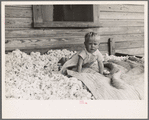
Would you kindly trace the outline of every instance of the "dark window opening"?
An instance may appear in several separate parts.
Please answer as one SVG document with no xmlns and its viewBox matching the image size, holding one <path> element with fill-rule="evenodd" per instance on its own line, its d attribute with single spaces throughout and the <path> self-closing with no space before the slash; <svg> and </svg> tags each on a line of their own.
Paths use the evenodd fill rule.
<svg viewBox="0 0 149 120">
<path fill-rule="evenodd" d="M 53 5 L 53 21 L 71 21 L 86 22 L 93 22 L 93 5 Z"/>
</svg>

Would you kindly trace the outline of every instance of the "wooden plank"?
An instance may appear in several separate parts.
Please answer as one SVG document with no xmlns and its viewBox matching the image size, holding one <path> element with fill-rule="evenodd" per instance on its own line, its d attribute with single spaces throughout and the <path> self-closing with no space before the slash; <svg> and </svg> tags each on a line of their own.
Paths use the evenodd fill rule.
<svg viewBox="0 0 149 120">
<path fill-rule="evenodd" d="M 5 28 L 31 28 L 32 26 L 32 18 L 6 18 L 5 21 Z"/>
<path fill-rule="evenodd" d="M 75 42 L 82 44 L 84 43 L 84 38 L 12 38 L 14 39 L 8 38 L 10 39 L 5 39 L 5 43 L 7 44 L 8 43 L 16 42 L 27 43 L 25 44 L 30 43 L 36 42 L 34 43 L 36 44 L 42 42 L 50 44 L 62 42 L 63 43 L 77 43 Z M 101 42 L 106 44 L 108 43 L 106 42 Z"/>
<path fill-rule="evenodd" d="M 75 41 L 82 42 L 80 41 L 84 42 L 84 38 L 83 37 L 81 38 L 76 36 L 75 38 L 73 37 L 67 37 L 67 36 L 63 38 L 61 37 L 57 38 L 57 37 L 52 38 L 50 37 L 51 38 L 47 37 L 42 37 L 38 38 L 40 37 L 36 38 L 6 38 L 5 41 L 7 43 L 13 41 L 23 41 L 21 42 L 30 41 L 54 41 L 52 42 L 56 41 L 60 41 L 69 42 Z M 103 42 L 106 43 L 106 42 L 107 41 Z"/>
<path fill-rule="evenodd" d="M 101 4 L 100 7 L 100 11 L 105 11 L 108 12 L 106 11 L 117 12 L 144 12 L 144 5 L 129 4 Z"/>
<path fill-rule="evenodd" d="M 100 12 L 100 19 L 123 19 L 127 20 L 134 19 L 134 20 L 138 19 L 142 19 L 143 21 L 144 17 L 144 13 L 135 13 L 121 12 L 123 13 L 119 12 Z"/>
<path fill-rule="evenodd" d="M 76 50 L 81 50 L 83 47 L 82 43 L 80 46 L 80 44 L 74 45 L 76 44 L 70 44 L 72 45 L 68 44 L 63 45 L 65 44 L 61 45 L 62 44 L 55 45 L 57 44 L 53 45 L 42 46 L 32 45 L 24 46 L 27 44 L 18 44 L 16 45 L 20 45 L 22 46 L 17 46 L 13 45 L 15 46 L 10 45 L 12 46 L 8 45 L 10 46 L 6 45 L 5 50 L 8 51 L 18 49 L 22 50 L 25 49 L 25 50 L 30 49 L 72 49 L 76 48 Z"/>
<path fill-rule="evenodd" d="M 102 20 L 104 19 L 100 20 L 100 26 L 103 27 L 114 26 L 112 27 L 119 26 L 144 26 L 144 20 L 106 20 L 108 19 L 104 20 Z"/>
<path fill-rule="evenodd" d="M 112 34 L 116 35 L 123 34 L 127 34 L 138 33 L 136 34 L 140 33 L 144 33 L 144 27 L 103 27 L 105 28 L 101 28 L 97 29 L 97 32 L 101 35 L 105 35 Z"/>
<path fill-rule="evenodd" d="M 14 7 L 12 8 L 6 8 L 5 11 L 5 17 L 8 18 L 6 17 L 13 18 L 32 18 L 32 9 L 31 8 L 27 8 L 23 9 L 25 8 L 15 9 Z"/>
<path fill-rule="evenodd" d="M 17 9 L 28 8 L 32 8 L 32 5 L 24 5 L 26 4 L 20 5 L 11 5 L 7 4 L 6 6 L 5 4 L 5 8 Z"/>
<path fill-rule="evenodd" d="M 54 29 L 56 30 L 52 29 L 20 29 L 22 30 L 18 29 L 14 29 L 16 30 L 10 29 L 9 29 L 5 31 L 6 35 L 6 39 L 8 37 L 16 37 L 14 38 L 20 37 L 18 38 L 22 37 L 20 38 L 31 37 L 41 37 L 45 36 L 47 37 L 54 36 L 58 37 L 71 36 L 83 36 L 84 38 L 85 33 L 81 32 L 81 28 L 80 30 L 78 29 Z"/>
<path fill-rule="evenodd" d="M 93 21 L 95 22 L 99 22 L 100 20 L 100 12 L 99 7 L 101 6 L 97 5 L 93 5 Z"/>
<path fill-rule="evenodd" d="M 86 28 L 91 27 L 99 27 L 100 25 L 100 23 L 88 22 L 72 22 L 68 21 L 70 22 L 66 22 L 62 21 L 64 22 L 51 22 L 37 23 L 34 24 L 34 27 L 41 27 L 39 28 L 43 27 L 47 28 L 45 27 L 64 27 L 62 28 L 67 27 L 88 27 Z"/>
<path fill-rule="evenodd" d="M 93 29 L 86 30 L 84 29 L 6 29 L 5 34 L 6 32 L 5 37 L 8 38 L 23 38 L 28 37 L 26 38 L 35 37 L 43 37 L 43 36 L 47 37 L 58 36 L 56 37 L 72 36 L 77 36 L 84 37 L 85 34 L 90 31 L 95 31 L 101 35 L 112 35 L 129 34 L 134 34 L 132 33 L 139 34 L 144 33 L 144 27 L 103 27 L 105 28 Z"/>
<path fill-rule="evenodd" d="M 116 42 L 115 45 L 115 49 L 129 48 L 135 48 L 140 47 L 140 48 L 144 47 L 144 40 L 139 40 L 137 41 L 126 41 Z"/>
<path fill-rule="evenodd" d="M 64 41 L 48 40 L 50 41 L 44 40 L 46 41 L 40 40 L 29 40 L 31 41 L 24 40 L 26 41 L 20 40 L 16 40 L 12 41 L 7 41 L 5 44 L 6 50 L 10 50 L 18 48 L 19 49 L 27 49 L 40 48 L 59 49 L 73 47 L 78 47 L 83 48 L 84 46 L 84 41 Z M 103 51 L 107 51 L 108 49 L 108 44 L 100 44 L 99 49 L 99 50 Z"/>
<path fill-rule="evenodd" d="M 114 26 L 144 26 L 144 21 L 142 20 L 100 20 L 100 26 L 105 27 L 112 26 L 116 27 Z M 5 21 L 5 27 L 8 28 L 25 28 L 23 27 L 31 28 L 32 26 L 32 22 L 33 22 L 32 18 L 6 18 Z"/>
<path fill-rule="evenodd" d="M 38 40 L 45 41 L 70 41 L 68 42 L 75 41 L 84 41 L 84 36 L 74 36 L 76 37 L 72 36 L 65 36 L 61 37 L 63 36 L 57 36 L 45 37 L 41 36 L 43 37 L 39 37 L 27 38 L 29 37 L 23 38 L 7 38 L 5 39 L 6 43 L 10 41 L 14 41 L 18 40 L 19 42 L 19 40 L 24 41 L 30 41 L 34 40 L 33 41 L 35 40 L 40 41 Z M 101 36 L 100 39 L 101 37 L 100 42 L 107 43 L 108 43 L 108 39 L 111 38 L 112 38 L 116 41 L 114 42 L 120 42 L 125 41 L 123 42 L 130 41 L 136 41 L 140 40 L 144 41 L 144 35 L 142 34 L 128 34 L 124 35 L 117 35 Z"/>
<path fill-rule="evenodd" d="M 123 49 L 117 50 L 116 48 L 115 52 L 127 54 L 136 55 L 144 54 L 144 48 L 135 48 L 133 49 Z"/>
<path fill-rule="evenodd" d="M 101 36 L 101 39 L 103 39 L 107 40 L 108 38 L 112 38 L 116 41 L 114 42 L 128 41 L 133 41 L 140 40 L 144 40 L 144 34 L 126 34 L 122 35 L 117 35 L 105 36 Z"/>
<path fill-rule="evenodd" d="M 33 23 L 42 23 L 43 21 L 42 7 L 41 5 L 34 5 L 33 8 Z"/>
</svg>

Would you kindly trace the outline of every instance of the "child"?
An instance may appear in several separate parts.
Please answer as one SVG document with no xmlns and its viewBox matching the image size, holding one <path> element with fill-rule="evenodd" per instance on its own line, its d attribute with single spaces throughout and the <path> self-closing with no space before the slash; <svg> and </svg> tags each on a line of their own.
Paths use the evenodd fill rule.
<svg viewBox="0 0 149 120">
<path fill-rule="evenodd" d="M 73 56 L 72 57 L 72 58 L 65 63 L 61 70 L 61 73 L 63 70 L 63 73 L 65 69 L 69 67 L 76 66 L 76 70 L 79 72 L 82 72 L 82 67 L 87 67 L 91 68 L 100 73 L 103 74 L 104 67 L 103 63 L 103 59 L 102 55 L 98 49 L 99 47 L 100 41 L 100 37 L 96 34 L 98 33 L 90 32 L 85 35 L 85 39 L 84 46 L 85 44 L 85 49 L 80 52 L 79 52 Z"/>
<path fill-rule="evenodd" d="M 103 74 L 103 70 L 104 68 L 103 63 L 103 59 L 102 55 L 99 51 L 98 49 L 99 47 L 100 41 L 100 37 L 96 34 L 98 33 L 90 32 L 89 34 L 88 32 L 85 36 L 85 40 L 84 45 L 85 45 L 85 49 L 80 52 L 78 56 L 79 56 L 78 60 L 77 69 L 78 72 L 81 72 L 82 68 L 82 65 L 87 66 L 92 68 L 92 65 L 97 71 L 97 69 L 93 66 L 98 65 L 99 71 L 98 69 L 99 73 Z M 94 63 L 96 62 L 99 64 Z"/>
</svg>

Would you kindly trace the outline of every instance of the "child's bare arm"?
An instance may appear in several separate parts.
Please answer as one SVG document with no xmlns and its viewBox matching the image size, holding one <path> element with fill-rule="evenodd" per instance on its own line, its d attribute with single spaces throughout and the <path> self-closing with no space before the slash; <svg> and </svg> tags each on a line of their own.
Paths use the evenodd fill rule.
<svg viewBox="0 0 149 120">
<path fill-rule="evenodd" d="M 77 72 L 81 72 L 82 71 L 82 67 L 83 61 L 82 57 L 79 56 L 77 67 Z"/>
<path fill-rule="evenodd" d="M 103 74 L 104 68 L 103 62 L 102 61 L 98 61 L 99 73 Z"/>
</svg>

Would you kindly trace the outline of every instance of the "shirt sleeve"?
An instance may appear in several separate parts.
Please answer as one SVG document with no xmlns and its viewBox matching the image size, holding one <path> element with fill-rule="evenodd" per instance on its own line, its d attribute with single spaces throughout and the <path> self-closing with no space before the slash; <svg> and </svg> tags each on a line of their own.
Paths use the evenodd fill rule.
<svg viewBox="0 0 149 120">
<path fill-rule="evenodd" d="M 86 54 L 85 50 L 82 50 L 79 54 L 80 57 L 84 60 L 86 58 L 87 54 Z"/>
</svg>

